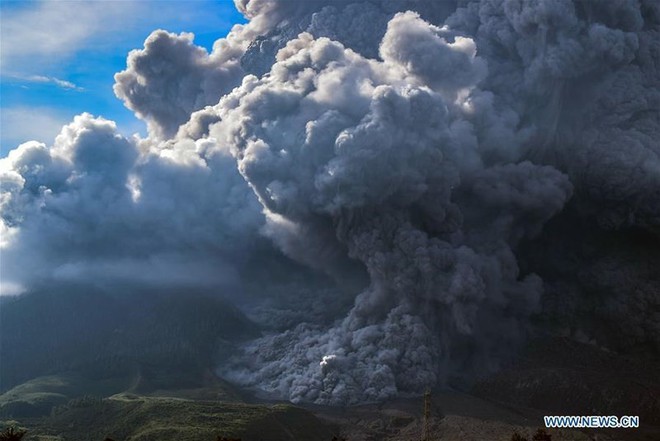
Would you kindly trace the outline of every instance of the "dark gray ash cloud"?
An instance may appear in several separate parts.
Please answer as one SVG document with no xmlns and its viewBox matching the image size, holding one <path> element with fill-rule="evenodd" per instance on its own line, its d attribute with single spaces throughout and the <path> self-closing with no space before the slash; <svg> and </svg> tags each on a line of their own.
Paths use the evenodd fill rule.
<svg viewBox="0 0 660 441">
<path fill-rule="evenodd" d="M 409 12 L 393 16 L 380 47 L 382 61 L 367 59 L 336 42 L 304 33 L 281 50 L 269 76 L 250 78 L 219 102 L 220 121 L 210 131 L 221 144 L 232 144 L 240 171 L 257 193 L 271 224 L 268 233 L 278 242 L 293 231 L 311 231 L 317 240 L 300 242 L 302 249 L 284 249 L 290 256 L 317 268 L 329 265 L 315 261 L 327 249 L 346 249 L 346 255 L 363 263 L 372 279 L 369 287 L 357 297 L 349 315 L 329 329 L 300 326 L 286 335 L 267 338 L 254 348 L 263 366 L 255 377 L 247 380 L 296 400 L 339 404 L 384 399 L 402 392 L 413 392 L 447 378 L 469 358 L 473 370 L 495 361 L 498 350 L 523 338 L 528 317 L 538 306 L 542 281 L 535 275 L 520 277 L 511 247 L 528 234 L 538 232 L 544 222 L 561 210 L 573 188 L 565 175 L 555 169 L 524 162 L 486 166 L 479 151 L 479 107 L 469 106 L 470 93 L 482 94 L 477 85 L 485 73 L 485 62 L 477 57 L 473 40 L 455 37 L 453 43 L 438 35 L 439 29 L 422 20 L 417 14 Z M 405 50 L 414 39 L 432 56 L 417 63 L 416 55 Z M 446 81 L 434 79 L 447 63 L 454 66 Z M 466 355 L 462 347 L 466 338 L 475 344 Z M 324 363 L 296 363 L 311 356 Z M 290 350 L 290 341 L 301 341 Z"/>
<path fill-rule="evenodd" d="M 207 287 L 244 284 L 243 308 L 269 331 L 218 370 L 229 379 L 283 399 L 343 405 L 417 393 L 430 386 L 465 381 L 497 368 L 533 332 L 560 333 L 618 350 L 632 347 L 660 350 L 660 289 L 654 270 L 660 263 L 660 9 L 655 1 L 588 2 L 504 0 L 441 2 L 419 0 L 317 1 L 236 0 L 236 5 L 251 21 L 217 42 L 211 54 L 194 45 L 191 36 L 154 31 L 141 50 L 130 53 L 126 70 L 116 75 L 115 93 L 151 127 L 149 139 L 122 139 L 110 122 L 83 115 L 65 128 L 52 147 L 36 143 L 23 144 L 2 161 L 3 276 L 27 287 L 36 280 L 67 278 L 97 282 L 100 278 Z"/>
</svg>

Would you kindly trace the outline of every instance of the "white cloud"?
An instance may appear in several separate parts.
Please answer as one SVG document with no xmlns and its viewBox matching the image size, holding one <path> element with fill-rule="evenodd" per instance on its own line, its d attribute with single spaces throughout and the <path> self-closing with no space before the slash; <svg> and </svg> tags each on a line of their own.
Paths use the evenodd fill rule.
<svg viewBox="0 0 660 441">
<path fill-rule="evenodd" d="M 47 66 L 67 60 L 81 50 L 91 48 L 102 50 L 115 47 L 120 42 L 124 42 L 138 35 L 141 40 L 157 27 L 188 27 L 199 32 L 210 32 L 220 28 L 228 28 L 229 24 L 224 17 L 229 9 L 235 8 L 230 1 L 214 4 L 214 10 L 209 14 L 207 2 L 197 1 L 199 7 L 191 8 L 188 2 L 151 1 L 146 0 L 88 1 L 43 1 L 37 2 L 3 2 L 2 7 L 0 34 L 1 46 L 0 63 L 5 71 L 8 66 L 14 71 L 25 71 L 45 62 Z"/>
<path fill-rule="evenodd" d="M 13 296 L 18 295 L 24 292 L 25 288 L 21 285 L 16 283 L 10 282 L 6 282 L 0 281 L 0 296 Z"/>
<path fill-rule="evenodd" d="M 122 21 L 130 20 L 136 16 L 137 2 L 124 1 L 84 2 L 72 1 L 41 1 L 34 7 L 3 7 L 2 27 L 0 33 L 2 41 L 1 62 L 3 66 L 14 66 L 21 65 L 36 57 L 41 60 L 60 60 L 73 54 L 87 44 L 90 38 L 103 36 L 119 30 Z"/>
<path fill-rule="evenodd" d="M 55 77 L 42 75 L 8 75 L 8 77 L 25 82 L 38 83 L 53 84 L 61 88 L 65 89 L 69 89 L 79 91 L 85 90 L 72 82 Z"/>
<path fill-rule="evenodd" d="M 70 115 L 63 115 L 50 108 L 18 107 L 0 108 L 0 126 L 2 130 L 3 145 L 1 151 L 5 153 L 19 144 L 31 140 L 36 140 L 47 144 L 51 144 L 56 135 L 59 133 L 63 125 L 70 119 Z"/>
<path fill-rule="evenodd" d="M 26 81 L 42 83 L 52 83 L 62 88 L 68 89 L 83 90 L 73 83 L 69 81 L 64 80 L 54 77 L 45 76 L 41 75 L 31 75 L 25 78 Z"/>
</svg>

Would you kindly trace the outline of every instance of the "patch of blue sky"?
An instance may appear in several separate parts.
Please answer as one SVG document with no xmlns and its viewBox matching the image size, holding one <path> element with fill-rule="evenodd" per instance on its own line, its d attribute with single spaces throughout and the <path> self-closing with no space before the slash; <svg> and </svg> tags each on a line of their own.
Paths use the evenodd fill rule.
<svg viewBox="0 0 660 441">
<path fill-rule="evenodd" d="M 124 69 L 128 52 L 133 49 L 141 48 L 146 37 L 155 29 L 164 29 L 173 32 L 191 32 L 195 34 L 195 43 L 211 51 L 214 42 L 227 34 L 234 24 L 246 22 L 230 0 L 211 1 L 205 0 L 184 1 L 162 0 L 20 1 L 1 0 L 0 5 L 0 52 L 2 59 L 0 65 L 0 158 L 19 144 L 32 139 L 51 144 L 59 129 L 77 114 L 87 112 L 116 121 L 121 132 L 127 135 L 134 133 L 146 134 L 145 124 L 137 119 L 113 94 L 114 74 Z"/>
</svg>

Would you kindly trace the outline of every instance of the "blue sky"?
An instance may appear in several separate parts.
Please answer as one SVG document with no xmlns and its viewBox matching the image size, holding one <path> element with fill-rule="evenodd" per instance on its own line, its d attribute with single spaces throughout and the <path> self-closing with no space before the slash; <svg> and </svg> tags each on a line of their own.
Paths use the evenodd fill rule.
<svg viewBox="0 0 660 441">
<path fill-rule="evenodd" d="M 196 43 L 210 51 L 215 40 L 225 36 L 233 24 L 246 22 L 230 0 L 209 1 L 205 0 L 184 1 L 164 0 L 14 1 L 0 0 L 0 15 L 1 58 L 0 67 L 0 158 L 20 143 L 33 139 L 51 144 L 62 125 L 70 121 L 73 116 L 86 111 L 116 121 L 122 134 L 146 133 L 145 125 L 133 116 L 113 94 L 113 74 L 124 69 L 129 50 L 143 47 L 143 42 L 150 32 L 159 28 L 174 32 L 194 32 Z"/>
</svg>

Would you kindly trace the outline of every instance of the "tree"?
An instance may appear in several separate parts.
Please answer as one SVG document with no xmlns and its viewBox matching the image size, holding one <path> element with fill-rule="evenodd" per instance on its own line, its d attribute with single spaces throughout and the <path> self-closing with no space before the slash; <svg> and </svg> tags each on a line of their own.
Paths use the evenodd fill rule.
<svg viewBox="0 0 660 441">
<path fill-rule="evenodd" d="M 549 434 L 543 429 L 538 429 L 536 433 L 534 435 L 532 439 L 534 441 L 551 441 L 552 438 L 550 434 Z"/>
<path fill-rule="evenodd" d="M 552 441 L 551 435 L 547 433 L 544 429 L 538 429 L 532 437 L 532 441 Z M 528 441 L 528 439 L 517 432 L 514 432 L 511 438 L 511 441 Z"/>
<path fill-rule="evenodd" d="M 0 441 L 20 441 L 24 437 L 27 432 L 23 430 L 18 430 L 12 427 L 8 427 L 4 431 L 0 433 Z"/>
</svg>

